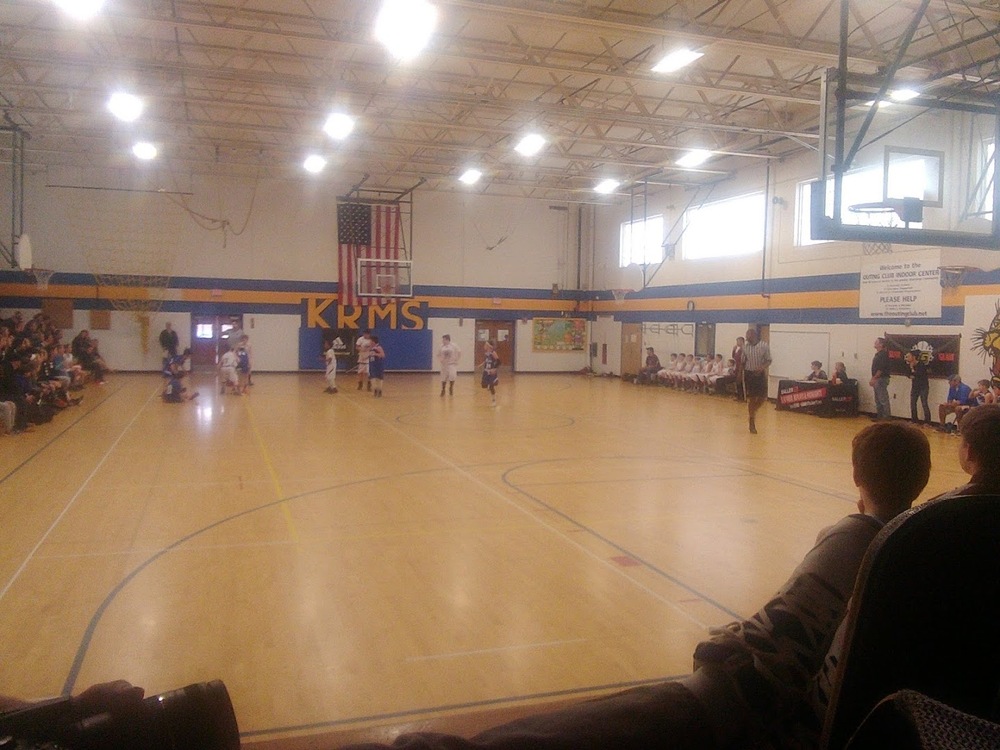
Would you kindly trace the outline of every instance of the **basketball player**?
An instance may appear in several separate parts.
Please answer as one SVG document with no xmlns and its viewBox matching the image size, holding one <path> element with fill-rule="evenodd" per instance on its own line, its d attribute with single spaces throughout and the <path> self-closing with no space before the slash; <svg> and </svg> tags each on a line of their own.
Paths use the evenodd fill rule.
<svg viewBox="0 0 1000 750">
<path fill-rule="evenodd" d="M 456 344 L 452 343 L 449 333 L 442 336 L 442 344 L 438 352 L 438 358 L 440 363 L 441 383 L 441 388 L 440 397 L 445 396 L 446 383 L 449 395 L 453 395 L 453 389 L 457 374 L 457 368 L 461 355 L 461 350 Z"/>
</svg>

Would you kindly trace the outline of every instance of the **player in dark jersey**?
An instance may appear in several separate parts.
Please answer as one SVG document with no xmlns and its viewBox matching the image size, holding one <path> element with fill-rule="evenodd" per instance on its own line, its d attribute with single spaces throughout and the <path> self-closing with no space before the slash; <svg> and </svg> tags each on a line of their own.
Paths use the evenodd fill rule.
<svg viewBox="0 0 1000 750">
<path fill-rule="evenodd" d="M 481 383 L 482 387 L 489 390 L 491 394 L 492 406 L 496 406 L 496 387 L 498 384 L 498 369 L 502 362 L 496 352 L 496 344 L 492 341 L 487 341 L 484 345 L 485 352 L 484 357 L 482 378 Z"/>
</svg>

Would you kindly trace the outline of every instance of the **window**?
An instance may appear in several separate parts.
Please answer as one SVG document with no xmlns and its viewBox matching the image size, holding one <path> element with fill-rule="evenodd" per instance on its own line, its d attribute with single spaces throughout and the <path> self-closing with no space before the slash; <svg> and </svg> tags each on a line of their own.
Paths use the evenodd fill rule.
<svg viewBox="0 0 1000 750">
<path fill-rule="evenodd" d="M 199 339 L 211 339 L 213 336 L 213 332 L 214 326 L 211 324 L 200 323 L 196 325 L 195 336 Z"/>
<path fill-rule="evenodd" d="M 688 259 L 700 259 L 738 256 L 751 254 L 762 251 L 765 233 L 765 195 L 760 192 L 721 201 L 706 204 L 686 211 L 684 217 L 684 227 L 681 239 L 683 258 Z"/>
<path fill-rule="evenodd" d="M 975 201 L 972 216 L 980 216 L 991 221 L 993 220 L 993 195 L 996 172 L 995 141 L 989 140 L 983 142 L 979 151 L 979 164 L 974 176 L 976 180 L 974 188 Z"/>
<path fill-rule="evenodd" d="M 662 214 L 641 220 L 625 222 L 621 225 L 620 240 L 620 258 L 619 265 L 623 268 L 633 264 L 643 264 L 660 263 L 663 259 L 663 230 L 664 220 Z"/>
</svg>

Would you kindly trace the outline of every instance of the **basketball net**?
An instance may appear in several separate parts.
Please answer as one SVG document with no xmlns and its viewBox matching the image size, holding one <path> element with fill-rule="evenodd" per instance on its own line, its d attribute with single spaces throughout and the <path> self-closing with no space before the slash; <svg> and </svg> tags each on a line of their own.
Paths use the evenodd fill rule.
<svg viewBox="0 0 1000 750">
<path fill-rule="evenodd" d="M 162 308 L 171 276 L 173 262 L 181 228 L 182 212 L 172 205 L 167 196 L 153 193 L 105 190 L 81 190 L 74 193 L 71 205 L 71 219 L 73 233 L 95 279 L 98 299 L 106 300 L 115 310 L 131 313 L 139 328 L 140 345 L 144 356 L 149 350 L 150 317 Z"/>
<path fill-rule="evenodd" d="M 37 289 L 41 291 L 48 289 L 49 281 L 55 271 L 48 269 L 36 268 L 32 267 L 25 270 L 32 275 L 35 280 Z"/>
</svg>

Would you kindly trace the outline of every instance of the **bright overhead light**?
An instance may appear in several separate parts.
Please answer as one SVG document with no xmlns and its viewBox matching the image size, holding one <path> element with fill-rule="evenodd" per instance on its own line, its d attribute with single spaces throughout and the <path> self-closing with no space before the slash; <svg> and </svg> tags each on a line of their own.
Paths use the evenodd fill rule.
<svg viewBox="0 0 1000 750">
<path fill-rule="evenodd" d="M 606 194 L 612 193 L 619 187 L 620 183 L 619 181 L 609 178 L 604 180 L 595 186 L 594 190 L 599 193 Z"/>
<path fill-rule="evenodd" d="M 514 149 L 523 156 L 532 156 L 536 154 L 545 146 L 546 142 L 545 138 L 538 134 L 533 133 L 524 136 Z"/>
<path fill-rule="evenodd" d="M 676 161 L 676 165 L 689 168 L 696 167 L 702 164 L 710 158 L 713 152 L 702 149 L 695 149 L 690 151 Z"/>
<path fill-rule="evenodd" d="M 912 89 L 905 88 L 891 91 L 889 95 L 893 100 L 903 102 L 918 97 L 921 93 Z"/>
<path fill-rule="evenodd" d="M 413 59 L 427 46 L 436 24 L 437 16 L 437 9 L 425 0 L 385 0 L 375 22 L 375 36 L 395 58 L 405 62 Z"/>
<path fill-rule="evenodd" d="M 323 127 L 325 133 L 336 140 L 344 140 L 353 130 L 356 123 L 354 118 L 342 113 L 332 113 L 327 119 Z"/>
<path fill-rule="evenodd" d="M 126 122 L 132 122 L 140 117 L 144 109 L 144 105 L 141 99 L 134 95 L 123 92 L 115 92 L 109 99 L 107 106 L 114 116 L 120 120 Z"/>
<path fill-rule="evenodd" d="M 674 72 L 688 65 L 692 62 L 703 56 L 704 53 L 693 51 L 683 47 L 668 54 L 659 61 L 652 69 L 653 72 L 662 73 L 669 73 Z"/>
<path fill-rule="evenodd" d="M 56 5 L 62 10 L 69 15 L 80 20 L 85 20 L 97 14 L 103 5 L 104 0 L 54 0 Z"/>
<path fill-rule="evenodd" d="M 155 145 L 149 142 L 138 142 L 132 146 L 132 153 L 138 158 L 142 160 L 151 160 L 156 158 L 158 151 Z"/>
<path fill-rule="evenodd" d="M 482 173 L 479 169 L 471 168 L 465 171 L 459 178 L 460 181 L 466 184 L 471 185 L 476 183 L 481 177 Z"/>
<path fill-rule="evenodd" d="M 316 174 L 322 171 L 327 166 L 327 160 L 322 156 L 313 154 L 308 156 L 303 163 L 303 168 L 310 173 Z"/>
</svg>

